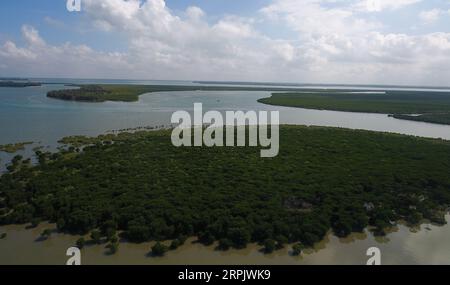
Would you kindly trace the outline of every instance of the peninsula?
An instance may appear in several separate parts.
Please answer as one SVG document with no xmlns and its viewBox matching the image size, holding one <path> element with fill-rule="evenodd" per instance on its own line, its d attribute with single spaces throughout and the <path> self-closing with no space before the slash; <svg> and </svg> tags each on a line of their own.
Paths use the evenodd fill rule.
<svg viewBox="0 0 450 285">
<path fill-rule="evenodd" d="M 371 91 L 357 90 L 347 91 L 337 90 L 329 91 L 317 90 L 312 92 L 311 91 L 283 93 L 273 93 L 271 97 L 258 100 L 261 103 L 279 106 L 294 107 L 310 109 L 356 112 L 377 113 L 391 114 L 394 118 L 442 124 L 450 124 L 450 92 L 439 91 Z"/>
</svg>

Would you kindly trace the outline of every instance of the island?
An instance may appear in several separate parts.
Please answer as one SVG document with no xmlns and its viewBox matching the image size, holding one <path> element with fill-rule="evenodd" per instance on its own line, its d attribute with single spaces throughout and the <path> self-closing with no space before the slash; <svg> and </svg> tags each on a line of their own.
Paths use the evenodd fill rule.
<svg viewBox="0 0 450 285">
<path fill-rule="evenodd" d="M 102 135 L 98 137 L 74 137 L 61 140 L 66 146 L 53 153 L 36 150 L 36 166 L 26 162 L 19 156 L 14 158 L 7 172 L 0 177 L 0 225 L 52 222 L 60 232 L 83 235 L 90 233 L 96 243 L 108 240 L 113 251 L 117 250 L 118 238 L 136 243 L 148 241 L 172 241 L 170 248 L 159 243 L 153 249 L 155 256 L 182 245 L 187 237 L 197 237 L 198 241 L 206 245 L 217 242 L 217 249 L 244 248 L 251 242 L 259 243 L 267 252 L 293 243 L 297 253 L 323 239 L 331 229 L 339 238 L 369 229 L 378 235 L 383 235 L 387 229 L 402 220 L 412 226 L 427 221 L 438 224 L 445 224 L 444 218 L 450 204 L 450 141 L 375 132 L 323 127 L 310 127 L 281 125 L 280 130 L 280 153 L 276 158 L 262 159 L 258 148 L 250 147 L 228 148 L 224 147 L 178 148 L 171 144 L 171 130 L 141 131 Z M 81 246 L 85 240 L 79 240 Z"/>
<path fill-rule="evenodd" d="M 17 88 L 32 87 L 41 86 L 42 84 L 38 82 L 20 81 L 1 81 L 0 79 L 0 87 L 12 87 Z"/>
<path fill-rule="evenodd" d="M 394 90 L 382 91 L 348 90 L 318 90 L 314 91 L 295 92 L 285 93 L 273 93 L 271 97 L 260 99 L 258 102 L 271 105 L 311 109 L 356 112 L 377 113 L 389 114 L 393 117 L 399 119 L 410 120 L 441 124 L 450 124 L 450 92 L 440 91 L 392 91 Z"/>
<path fill-rule="evenodd" d="M 21 150 L 24 150 L 26 145 L 30 145 L 34 143 L 32 142 L 21 142 L 19 143 L 10 144 L 4 145 L 0 145 L 0 152 L 13 153 L 15 153 Z"/>
</svg>

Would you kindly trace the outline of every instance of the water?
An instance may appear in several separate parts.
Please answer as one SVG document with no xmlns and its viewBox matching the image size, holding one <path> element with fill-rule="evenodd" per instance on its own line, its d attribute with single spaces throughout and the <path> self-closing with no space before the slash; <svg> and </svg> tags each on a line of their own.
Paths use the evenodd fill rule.
<svg viewBox="0 0 450 285">
<path fill-rule="evenodd" d="M 270 106 L 258 103 L 258 99 L 270 96 L 270 92 L 213 92 L 207 91 L 151 93 L 141 96 L 139 102 L 127 103 L 115 102 L 93 103 L 69 102 L 46 98 L 47 91 L 68 88 L 61 83 L 95 83 L 88 81 L 47 80 L 51 83 L 40 87 L 20 88 L 0 88 L 0 144 L 30 141 L 36 142 L 19 154 L 32 155 L 32 148 L 38 146 L 54 148 L 61 137 L 73 135 L 96 135 L 112 130 L 149 126 L 168 125 L 173 111 L 183 110 L 192 111 L 194 103 L 203 103 L 204 111 L 213 110 L 225 111 L 230 110 L 280 110 L 280 123 L 326 126 L 389 132 L 450 140 L 450 126 L 399 120 L 380 114 L 351 113 Z M 256 246 L 252 246 L 245 250 L 221 253 L 197 244 L 188 244 L 164 258 L 156 259 L 146 257 L 151 244 L 136 245 L 123 244 L 118 255 L 114 256 L 105 255 L 103 247 L 90 247 L 84 250 L 86 263 L 117 264 L 275 264 L 364 264 L 367 259 L 364 252 L 371 246 L 378 246 L 383 251 L 385 264 L 450 264 L 450 226 L 440 227 L 428 226 L 432 231 L 424 230 L 412 234 L 406 227 L 400 226 L 397 232 L 391 234 L 387 243 L 376 239 L 369 234 L 361 236 L 354 235 L 355 241 L 349 243 L 331 236 L 325 246 L 323 242 L 318 248 L 325 248 L 302 257 L 291 257 L 286 250 L 269 255 L 262 255 Z M 0 264 L 65 264 L 65 250 L 75 243 L 77 237 L 58 235 L 45 242 L 34 242 L 43 227 L 35 230 L 24 230 L 23 226 L 0 227 L 0 232 L 8 232 L 8 238 L 0 241 Z M 0 153 L 1 166 L 10 160 L 12 155 Z M 142 84 L 149 82 L 109 81 L 103 83 Z M 155 84 L 168 84 L 168 82 L 151 82 Z M 172 84 L 187 85 L 185 81 Z"/>
<path fill-rule="evenodd" d="M 450 233 L 450 226 L 440 227 L 432 225 L 422 225 L 420 230 L 412 231 L 401 224 L 394 231 L 383 238 L 376 238 L 370 232 L 356 233 L 345 239 L 340 239 L 330 234 L 325 240 L 315 245 L 314 249 L 307 250 L 300 256 L 290 256 L 291 246 L 267 255 L 260 252 L 261 246 L 253 244 L 242 250 L 231 250 L 226 252 L 216 251 L 214 245 L 208 247 L 195 243 L 195 239 L 189 239 L 185 245 L 161 258 L 149 257 L 148 253 L 154 243 L 135 244 L 121 243 L 117 255 L 110 256 L 104 245 L 87 246 L 82 251 L 82 264 L 119 265 L 212 265 L 216 264 L 239 265 L 311 265 L 324 264 L 329 265 L 338 264 L 365 265 L 369 257 L 366 254 L 368 248 L 376 246 L 381 250 L 381 261 L 383 265 L 450 264 L 450 244 L 448 240 Z M 7 238 L 0 241 L 0 265 L 11 264 L 63 265 L 68 258 L 65 254 L 68 248 L 74 246 L 79 237 L 54 233 L 47 241 L 39 241 L 39 235 L 45 228 L 54 229 L 53 225 L 46 224 L 34 229 L 26 230 L 24 226 L 11 226 L 0 228 L 0 232 L 8 232 Z M 449 215 L 446 221 L 450 221 Z"/>
<path fill-rule="evenodd" d="M 112 130 L 164 124 L 169 124 L 172 113 L 178 110 L 192 110 L 195 102 L 203 103 L 205 111 L 213 109 L 222 111 L 231 110 L 280 110 L 280 123 L 293 124 L 327 126 L 390 132 L 427 137 L 450 139 L 450 126 L 432 124 L 394 119 L 386 115 L 312 110 L 264 105 L 257 102 L 258 99 L 270 96 L 270 92 L 261 92 L 225 91 L 217 92 L 205 91 L 152 93 L 141 96 L 139 102 L 128 103 L 118 102 L 90 103 L 64 101 L 46 98 L 47 91 L 69 88 L 59 84 L 52 84 L 39 87 L 21 88 L 0 88 L 0 144 L 28 141 L 41 142 L 41 145 L 51 145 L 64 136 L 75 135 L 96 135 Z"/>
</svg>

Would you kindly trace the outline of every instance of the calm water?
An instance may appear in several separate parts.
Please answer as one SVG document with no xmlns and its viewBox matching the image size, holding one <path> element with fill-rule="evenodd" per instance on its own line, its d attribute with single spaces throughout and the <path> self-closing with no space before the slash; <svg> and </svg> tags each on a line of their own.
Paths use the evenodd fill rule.
<svg viewBox="0 0 450 285">
<path fill-rule="evenodd" d="M 28 141 L 41 142 L 42 145 L 54 144 L 60 138 L 70 135 L 96 135 L 107 131 L 142 126 L 169 124 L 172 113 L 178 110 L 192 110 L 195 102 L 203 103 L 205 111 L 212 109 L 217 110 L 279 110 L 281 123 L 294 124 L 328 126 L 391 132 L 428 137 L 450 139 L 450 126 L 432 124 L 394 119 L 382 114 L 355 113 L 311 110 L 264 105 L 256 101 L 261 98 L 270 96 L 270 92 L 214 92 L 206 91 L 153 93 L 141 96 L 139 102 L 129 103 L 116 102 L 94 103 L 70 102 L 46 98 L 46 93 L 51 90 L 66 88 L 62 85 L 54 84 L 39 87 L 21 88 L 0 88 L 0 144 Z"/>
<path fill-rule="evenodd" d="M 82 250 L 82 264 L 107 264 L 130 265 L 150 264 L 157 265 L 210 265 L 214 264 L 245 265 L 264 265 L 268 264 L 289 265 L 343 264 L 364 265 L 367 261 L 366 253 L 368 248 L 376 246 L 381 250 L 382 264 L 391 264 L 395 265 L 404 264 L 410 265 L 421 264 L 450 264 L 450 243 L 447 239 L 450 235 L 450 226 L 440 227 L 429 225 L 422 225 L 420 230 L 412 231 L 401 224 L 395 231 L 382 238 L 376 238 L 369 232 L 362 234 L 354 234 L 345 239 L 340 239 L 330 234 L 324 241 L 316 245 L 313 250 L 308 250 L 300 256 L 296 257 L 290 255 L 290 246 L 269 255 L 265 255 L 260 252 L 261 247 L 254 244 L 243 250 L 231 250 L 227 252 L 214 251 L 214 246 L 206 247 L 196 243 L 191 239 L 183 246 L 161 258 L 147 257 L 153 243 L 135 244 L 121 243 L 118 253 L 113 256 L 108 255 L 105 245 L 95 246 L 88 246 Z M 53 225 L 43 225 L 36 229 L 26 230 L 24 226 L 11 226 L 0 228 L 0 232 L 8 232 L 7 238 L 0 241 L 0 265 L 5 264 L 65 264 L 67 258 L 65 254 L 68 248 L 74 246 L 78 237 L 59 234 L 55 234 L 46 241 L 38 241 L 40 233 L 47 228 L 54 229 Z M 449 215 L 446 221 L 450 221 Z"/>
<path fill-rule="evenodd" d="M 21 154 L 31 155 L 31 148 L 38 145 L 53 148 L 59 138 L 71 135 L 96 135 L 112 130 L 149 126 L 168 125 L 173 112 L 179 110 L 192 111 L 194 103 L 202 102 L 205 110 L 279 110 L 281 123 L 340 127 L 389 132 L 435 138 L 450 139 L 450 126 L 439 125 L 394 119 L 382 114 L 373 114 L 324 111 L 269 106 L 258 103 L 257 99 L 270 96 L 270 92 L 168 92 L 154 93 L 141 96 L 139 102 L 131 103 L 119 103 L 115 102 L 95 103 L 67 102 L 47 98 L 46 93 L 51 90 L 66 88 L 61 84 L 50 84 L 39 87 L 21 88 L 0 88 L 0 144 L 30 141 L 36 142 Z M 412 233 L 404 227 L 400 226 L 397 232 L 390 234 L 388 243 L 377 241 L 369 234 L 349 243 L 330 236 L 329 241 L 324 249 L 298 258 L 291 257 L 286 250 L 267 256 L 260 254 L 255 246 L 246 250 L 223 253 L 195 244 L 189 244 L 161 259 L 147 258 L 146 254 L 151 244 L 139 245 L 122 244 L 119 254 L 115 256 L 104 255 L 104 249 L 100 247 L 91 247 L 84 250 L 85 263 L 120 264 L 203 264 L 227 263 L 234 264 L 362 264 L 366 262 L 365 250 L 371 246 L 378 246 L 383 252 L 385 263 L 398 264 L 404 263 L 409 264 L 450 264 L 450 227 L 428 227 L 432 231 L 424 230 L 417 233 Z M 0 264 L 18 264 L 39 263 L 63 264 L 65 259 L 65 249 L 74 244 L 76 238 L 62 235 L 55 236 L 45 242 L 34 242 L 41 230 L 25 230 L 17 225 L 12 227 L 0 228 L 0 232 L 8 232 L 8 238 L 0 241 Z M 11 156 L 0 152 L 0 166 L 10 160 Z M 167 82 L 151 82 L 155 84 L 167 84 Z M 111 82 L 104 83 L 132 83 L 130 82 Z M 183 85 L 187 82 L 173 82 Z M 67 84 L 67 79 L 59 82 Z M 56 79 L 48 82 L 57 83 Z"/>
</svg>

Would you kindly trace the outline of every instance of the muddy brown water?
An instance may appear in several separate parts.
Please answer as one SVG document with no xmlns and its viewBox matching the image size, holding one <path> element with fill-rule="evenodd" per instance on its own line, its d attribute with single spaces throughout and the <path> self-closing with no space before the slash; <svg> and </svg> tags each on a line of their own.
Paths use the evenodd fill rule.
<svg viewBox="0 0 450 285">
<path fill-rule="evenodd" d="M 295 257 L 290 255 L 291 246 L 268 255 L 260 252 L 261 247 L 253 244 L 243 250 L 232 250 L 224 252 L 214 250 L 214 246 L 206 247 L 200 244 L 196 243 L 194 239 L 189 239 L 186 244 L 175 251 L 169 252 L 166 256 L 157 258 L 148 256 L 152 243 L 135 244 L 121 243 L 118 252 L 114 255 L 109 255 L 105 245 L 86 246 L 81 252 L 81 264 L 122 265 L 208 265 L 212 264 L 241 265 L 292 265 L 329 264 L 365 264 L 369 258 L 366 254 L 368 248 L 376 246 L 381 250 L 381 256 L 382 264 L 450 264 L 450 225 L 440 226 L 425 224 L 418 229 L 412 230 L 403 225 L 399 225 L 396 229 L 383 238 L 376 238 L 370 232 L 356 233 L 345 239 L 339 239 L 330 233 L 325 240 L 317 244 L 314 249 L 307 250 L 300 256 Z M 0 241 L 0 265 L 44 265 L 65 264 L 68 258 L 66 252 L 68 248 L 74 246 L 78 236 L 74 236 L 54 233 L 50 238 L 44 241 L 39 241 L 40 233 L 45 229 L 55 227 L 52 225 L 44 224 L 34 229 L 25 229 L 25 225 L 0 227 L 0 233 L 7 232 L 7 237 Z M 450 214 L 445 218 L 450 222 Z"/>
</svg>

